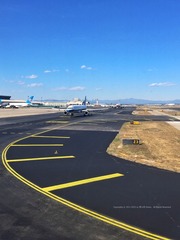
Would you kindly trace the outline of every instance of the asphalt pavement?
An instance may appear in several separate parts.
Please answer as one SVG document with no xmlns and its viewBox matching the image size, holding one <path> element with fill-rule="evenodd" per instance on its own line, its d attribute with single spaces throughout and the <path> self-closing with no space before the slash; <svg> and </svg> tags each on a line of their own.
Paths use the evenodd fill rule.
<svg viewBox="0 0 180 240">
<path fill-rule="evenodd" d="M 51 220 L 51 225 L 46 231 L 46 238 L 53 230 L 54 239 L 180 239 L 180 217 L 179 206 L 180 194 L 178 183 L 180 179 L 178 174 L 134 163 L 108 155 L 106 149 L 118 132 L 124 122 L 132 120 L 148 120 L 168 121 L 174 119 L 167 116 L 131 116 L 132 109 L 112 110 L 102 113 L 96 113 L 89 117 L 82 117 L 66 118 L 57 114 L 39 119 L 39 117 L 27 118 L 24 122 L 8 123 L 1 125 L 0 130 L 1 142 L 3 139 L 3 146 L 8 145 L 4 150 L 2 157 L 5 166 L 20 182 L 11 176 L 3 168 L 1 195 L 6 195 L 8 206 L 1 198 L 0 206 L 3 205 L 11 217 L 8 224 L 14 227 L 7 230 L 5 226 L 1 226 L 2 230 L 1 239 L 7 239 L 9 233 L 12 239 L 16 239 L 15 227 L 12 218 L 16 215 L 16 222 L 24 216 L 25 211 L 30 216 L 25 218 L 26 222 L 19 239 L 30 239 L 30 233 L 34 235 L 33 239 L 46 239 L 42 230 L 50 222 L 41 218 L 41 222 L 34 226 L 35 216 L 45 216 Z M 18 205 L 21 200 L 29 203 L 23 209 Z M 52 219 L 59 219 L 60 226 L 54 230 L 56 225 Z M 66 219 L 66 214 L 69 222 L 62 223 L 62 218 Z M 5 216 L 6 212 L 1 210 L 0 217 Z M 72 228 L 68 236 L 67 228 Z M 10 180 L 10 185 L 3 180 Z M 10 189 L 14 186 L 13 190 L 10 196 Z M 55 214 L 60 211 L 60 216 Z M 33 215 L 29 213 L 33 209 Z M 34 189 L 28 188 L 26 184 Z M 47 216 L 45 208 L 47 206 Z"/>
</svg>

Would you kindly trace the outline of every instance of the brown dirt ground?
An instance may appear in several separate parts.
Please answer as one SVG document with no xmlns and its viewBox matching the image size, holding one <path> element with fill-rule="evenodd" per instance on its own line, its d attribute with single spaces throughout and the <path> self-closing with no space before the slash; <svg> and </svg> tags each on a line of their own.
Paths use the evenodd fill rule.
<svg viewBox="0 0 180 240">
<path fill-rule="evenodd" d="M 153 110 L 156 110 L 163 113 L 173 116 L 180 116 L 180 109 L 180 105 L 172 106 L 157 106 L 153 105 L 155 106 L 141 106 L 137 107 L 137 110 L 136 108 L 135 114 L 142 115 L 151 115 Z M 179 110 L 174 110 L 174 108 L 179 109 Z"/>
<path fill-rule="evenodd" d="M 137 125 L 126 123 L 124 124 L 119 133 L 114 140 L 110 145 L 107 150 L 108 153 L 117 157 L 118 157 L 135 162 L 151 166 L 176 172 L 180 172 L 180 131 L 172 126 L 165 122 L 145 121 L 147 122 L 138 122 L 141 124 Z M 122 139 L 140 139 L 143 143 L 140 145 L 122 145 Z"/>
</svg>

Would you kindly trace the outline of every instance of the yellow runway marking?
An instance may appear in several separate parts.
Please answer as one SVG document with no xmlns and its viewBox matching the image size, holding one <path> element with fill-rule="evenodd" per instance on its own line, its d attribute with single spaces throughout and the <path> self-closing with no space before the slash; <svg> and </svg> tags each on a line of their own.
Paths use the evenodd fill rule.
<svg viewBox="0 0 180 240">
<path fill-rule="evenodd" d="M 19 174 L 8 164 L 7 155 L 8 150 L 15 144 L 20 141 L 20 140 L 16 140 L 10 144 L 3 150 L 2 155 L 2 161 L 6 169 L 13 175 L 18 179 L 29 186 L 41 193 L 60 203 L 65 205 L 73 209 L 88 215 L 89 216 L 93 217 L 99 220 L 114 226 L 118 228 L 123 229 L 130 232 L 147 238 L 147 239 L 156 240 L 170 240 L 169 238 L 155 234 L 152 233 L 136 227 L 130 225 L 117 220 L 111 218 L 88 209 L 69 201 L 54 194 L 50 192 L 45 191 L 40 187 L 31 182 Z M 22 138 L 20 139 L 22 140 L 27 139 L 32 136 Z M 52 130 L 47 130 L 40 133 L 38 134 L 40 134 L 47 132 Z"/>
<path fill-rule="evenodd" d="M 33 161 L 48 160 L 63 159 L 68 159 L 75 158 L 75 156 L 56 156 L 54 157 L 48 157 L 34 158 L 21 159 L 7 160 L 7 162 L 20 162 Z"/>
<path fill-rule="evenodd" d="M 60 121 L 56 120 L 58 121 L 53 120 L 55 121 L 46 121 L 46 123 L 52 123 L 65 124 L 70 122 L 68 121 L 64 121 L 58 120 Z"/>
<path fill-rule="evenodd" d="M 61 138 L 68 139 L 71 137 L 63 136 L 40 136 L 36 135 L 32 135 L 29 137 L 38 138 L 59 138 L 63 139 Z"/>
<path fill-rule="evenodd" d="M 104 180 L 120 177 L 125 175 L 118 173 L 114 173 L 116 174 L 112 174 L 96 177 L 90 178 L 77 181 L 67 183 L 53 186 L 43 188 L 43 190 L 48 192 L 51 191 L 67 188 L 76 186 L 90 183 Z"/>
<path fill-rule="evenodd" d="M 42 147 L 40 146 L 45 147 L 60 146 L 64 146 L 64 144 L 14 144 L 16 145 L 12 145 L 12 147 L 25 147 L 23 146 L 28 147 L 33 147 L 31 146 L 36 147 L 40 147 L 38 146 Z"/>
</svg>

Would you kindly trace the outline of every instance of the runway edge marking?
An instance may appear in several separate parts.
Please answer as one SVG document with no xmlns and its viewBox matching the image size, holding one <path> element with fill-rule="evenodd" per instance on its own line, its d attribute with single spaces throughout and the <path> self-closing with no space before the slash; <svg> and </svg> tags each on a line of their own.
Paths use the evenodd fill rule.
<svg viewBox="0 0 180 240">
<path fill-rule="evenodd" d="M 170 239 L 165 237 L 154 234 L 143 230 L 124 223 L 116 220 L 97 213 L 68 201 L 49 192 L 44 191 L 43 188 L 41 188 L 23 177 L 14 170 L 8 163 L 6 157 L 7 152 L 11 146 L 19 141 L 21 141 L 30 137 L 32 136 L 28 136 L 23 138 L 22 138 L 15 141 L 10 144 L 3 150 L 2 155 L 2 160 L 3 164 L 8 171 L 14 176 L 22 182 L 31 187 L 37 191 L 51 198 L 52 199 L 57 201 L 65 205 L 83 213 L 102 221 L 117 227 L 128 231 L 153 240 L 170 240 Z M 42 133 L 47 132 L 52 130 L 47 130 Z"/>
</svg>

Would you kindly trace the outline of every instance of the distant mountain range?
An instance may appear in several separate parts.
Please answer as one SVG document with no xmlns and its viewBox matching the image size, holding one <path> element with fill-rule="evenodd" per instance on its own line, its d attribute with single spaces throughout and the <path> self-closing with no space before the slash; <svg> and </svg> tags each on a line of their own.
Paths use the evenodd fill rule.
<svg viewBox="0 0 180 240">
<path fill-rule="evenodd" d="M 159 100 L 151 100 L 141 99 L 130 98 L 126 99 L 112 100 L 100 100 L 99 103 L 118 104 L 116 103 L 123 104 L 144 104 L 142 105 L 147 104 L 180 104 L 180 99 L 172 100 L 163 100 L 165 101 Z"/>
<path fill-rule="evenodd" d="M 141 105 L 148 104 L 180 104 L 180 99 L 170 100 L 149 100 L 143 99 L 127 98 L 129 99 L 125 99 L 109 100 L 98 100 L 99 104 L 143 104 Z M 50 99 L 46 99 L 48 100 L 43 100 L 43 102 L 67 102 L 70 100 L 60 100 Z M 89 100 L 88 98 L 88 101 L 92 104 L 96 103 L 96 100 Z"/>
</svg>

